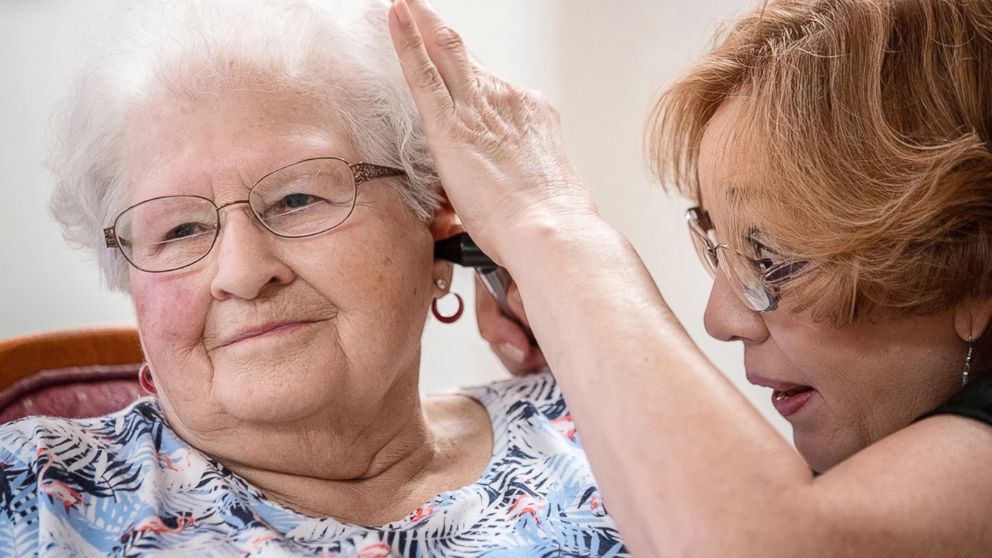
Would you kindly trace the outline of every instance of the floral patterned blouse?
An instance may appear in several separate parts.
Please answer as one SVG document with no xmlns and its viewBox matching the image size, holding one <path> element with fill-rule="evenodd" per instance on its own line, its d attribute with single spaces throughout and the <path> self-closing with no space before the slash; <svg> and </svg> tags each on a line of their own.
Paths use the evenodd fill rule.
<svg viewBox="0 0 992 558">
<path fill-rule="evenodd" d="M 218 463 L 184 443 L 167 424 L 155 399 L 145 398 L 116 413 L 93 419 L 26 418 L 0 426 L 0 556 L 236 556 L 481 557 L 629 556 L 602 501 L 564 400 L 551 375 L 545 373 L 455 392 L 475 398 L 485 406 L 492 420 L 494 433 L 493 457 L 481 478 L 471 485 L 439 494 L 402 520 L 375 527 L 352 525 L 332 519 L 307 517 L 266 498 L 260 491 Z"/>
</svg>

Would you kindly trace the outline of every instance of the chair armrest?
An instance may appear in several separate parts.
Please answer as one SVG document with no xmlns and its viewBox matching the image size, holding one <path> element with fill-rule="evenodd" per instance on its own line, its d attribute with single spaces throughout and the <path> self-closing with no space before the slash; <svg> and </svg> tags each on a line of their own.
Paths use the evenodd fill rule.
<svg viewBox="0 0 992 558">
<path fill-rule="evenodd" d="M 56 331 L 23 336 L 0 341 L 0 390 L 4 390 L 16 382 L 33 375 L 42 370 L 99 365 L 114 365 L 140 363 L 144 360 L 139 341 L 137 330 L 130 328 L 93 328 Z"/>
</svg>

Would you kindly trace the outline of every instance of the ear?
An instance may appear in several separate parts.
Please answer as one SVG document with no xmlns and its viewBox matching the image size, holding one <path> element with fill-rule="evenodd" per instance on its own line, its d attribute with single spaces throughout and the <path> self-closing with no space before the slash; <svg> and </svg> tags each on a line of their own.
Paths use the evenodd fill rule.
<svg viewBox="0 0 992 558">
<path fill-rule="evenodd" d="M 434 241 L 444 240 L 451 237 L 464 232 L 464 228 L 461 223 L 447 197 L 442 191 L 442 198 L 441 203 L 434 215 L 429 227 L 431 233 Z"/>
<path fill-rule="evenodd" d="M 970 298 L 959 303 L 955 309 L 954 321 L 956 332 L 962 340 L 974 342 L 985 336 L 989 329 L 990 322 L 992 322 L 992 297 L 984 297 L 982 298 Z"/>
<path fill-rule="evenodd" d="M 431 221 L 429 227 L 434 242 L 447 239 L 465 231 L 463 227 L 447 197 L 442 191 L 442 200 Z M 434 259 L 432 275 L 434 298 L 440 298 L 448 293 L 452 281 L 453 271 L 453 264 L 446 261 Z M 438 288 L 437 279 L 442 279 L 447 288 L 443 289 Z"/>
</svg>

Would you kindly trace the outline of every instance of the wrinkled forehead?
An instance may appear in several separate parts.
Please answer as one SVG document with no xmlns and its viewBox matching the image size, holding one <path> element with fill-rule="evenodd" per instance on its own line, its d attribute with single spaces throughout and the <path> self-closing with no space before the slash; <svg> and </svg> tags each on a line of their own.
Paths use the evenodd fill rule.
<svg viewBox="0 0 992 558">
<path fill-rule="evenodd" d="M 213 198 L 221 194 L 216 190 L 245 191 L 269 171 L 306 158 L 331 155 L 357 162 L 354 144 L 343 121 L 330 101 L 319 100 L 310 95 L 284 88 L 251 86 L 226 88 L 210 94 L 194 96 L 162 95 L 130 112 L 125 126 L 123 168 L 127 183 L 129 203 L 164 195 L 191 194 Z"/>
</svg>

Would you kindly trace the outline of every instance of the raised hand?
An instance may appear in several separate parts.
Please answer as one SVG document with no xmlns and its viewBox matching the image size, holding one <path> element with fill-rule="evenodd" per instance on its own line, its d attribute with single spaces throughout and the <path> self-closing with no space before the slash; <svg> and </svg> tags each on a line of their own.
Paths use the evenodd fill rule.
<svg viewBox="0 0 992 558">
<path fill-rule="evenodd" d="M 475 241 L 495 260 L 504 265 L 514 244 L 548 231 L 565 230 L 592 217 L 598 219 L 594 202 L 582 183 L 561 138 L 558 112 L 538 93 L 518 88 L 491 73 L 473 60 L 460 38 L 424 0 L 398 0 L 391 6 L 389 28 L 405 75 L 422 118 L 441 181 L 452 204 Z"/>
</svg>

